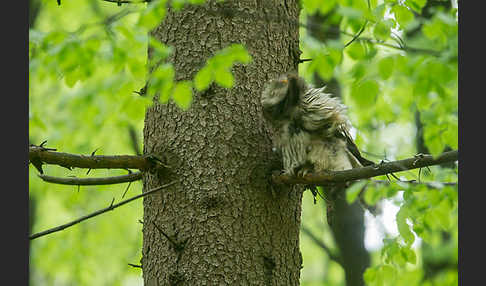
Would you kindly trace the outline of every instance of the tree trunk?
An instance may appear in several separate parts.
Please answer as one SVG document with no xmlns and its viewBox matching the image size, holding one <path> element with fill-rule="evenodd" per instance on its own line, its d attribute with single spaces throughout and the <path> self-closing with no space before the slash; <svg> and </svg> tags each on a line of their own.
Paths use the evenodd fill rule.
<svg viewBox="0 0 486 286">
<path fill-rule="evenodd" d="M 272 152 L 271 133 L 263 119 L 259 100 L 262 86 L 268 79 L 291 70 L 296 70 L 299 56 L 298 39 L 298 4 L 296 0 L 236 1 L 209 1 L 201 6 L 190 6 L 178 12 L 169 9 L 163 23 L 151 33 L 163 43 L 173 47 L 173 53 L 169 58 L 176 70 L 176 80 L 190 80 L 215 52 L 233 43 L 243 43 L 254 60 L 248 65 L 236 65 L 233 69 L 236 84 L 230 90 L 213 85 L 208 91 L 194 94 L 191 108 L 184 112 L 171 103 L 165 104 L 154 103 L 146 112 L 144 132 L 144 154 L 159 154 L 171 168 L 164 174 L 146 173 L 143 180 L 145 191 L 175 179 L 182 180 L 174 186 L 144 199 L 143 250 L 142 266 L 145 285 L 298 285 L 302 260 L 299 248 L 299 233 L 301 210 L 302 188 L 275 186 L 273 193 L 268 178 L 269 173 L 278 166 L 279 161 Z"/>
</svg>

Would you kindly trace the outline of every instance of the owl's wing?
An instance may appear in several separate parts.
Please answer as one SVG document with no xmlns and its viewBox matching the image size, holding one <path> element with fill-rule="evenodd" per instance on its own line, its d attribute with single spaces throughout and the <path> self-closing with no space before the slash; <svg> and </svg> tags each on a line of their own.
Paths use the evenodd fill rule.
<svg viewBox="0 0 486 286">
<path fill-rule="evenodd" d="M 344 126 L 340 126 L 336 131 L 335 135 L 338 137 L 343 138 L 346 142 L 348 151 L 359 161 L 362 166 L 365 166 L 374 165 L 375 163 L 369 160 L 362 157 L 359 151 L 358 147 L 357 147 L 348 131 L 348 129 Z"/>
<path fill-rule="evenodd" d="M 342 138 L 346 143 L 347 149 L 350 153 L 363 166 L 373 165 L 375 163 L 362 157 L 348 130 L 349 130 L 349 121 L 345 113 L 346 107 L 336 98 L 332 97 L 324 92 L 325 87 L 321 88 L 312 88 L 307 91 L 301 101 L 300 108 L 299 121 L 301 128 L 317 135 L 317 134 L 327 138 L 332 137 Z"/>
</svg>

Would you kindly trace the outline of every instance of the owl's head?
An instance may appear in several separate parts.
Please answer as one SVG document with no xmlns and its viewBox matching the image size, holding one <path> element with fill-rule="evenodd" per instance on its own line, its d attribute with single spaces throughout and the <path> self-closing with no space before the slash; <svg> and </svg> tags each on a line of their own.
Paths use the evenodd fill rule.
<svg viewBox="0 0 486 286">
<path fill-rule="evenodd" d="M 305 81 L 294 74 L 286 74 L 278 77 L 278 78 L 270 80 L 264 87 L 261 98 L 261 102 L 265 116 L 275 119 L 286 115 L 291 109 L 299 104 L 300 95 L 303 95 L 307 88 Z"/>
</svg>

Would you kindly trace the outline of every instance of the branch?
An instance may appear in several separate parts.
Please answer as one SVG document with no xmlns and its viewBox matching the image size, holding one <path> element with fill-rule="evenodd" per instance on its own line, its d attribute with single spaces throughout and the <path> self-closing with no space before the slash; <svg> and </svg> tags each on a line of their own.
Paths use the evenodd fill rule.
<svg viewBox="0 0 486 286">
<path fill-rule="evenodd" d="M 303 177 L 295 177 L 284 174 L 275 174 L 271 177 L 276 184 L 299 184 L 320 185 L 324 185 L 336 183 L 341 183 L 355 180 L 364 179 L 396 172 L 408 170 L 441 164 L 447 162 L 458 161 L 458 150 L 454 151 L 444 152 L 435 158 L 430 155 L 419 154 L 412 158 L 391 162 L 376 164 L 375 165 L 340 171 L 327 171 L 316 173 L 312 173 L 308 174 Z"/>
<path fill-rule="evenodd" d="M 432 188 L 439 189 L 445 186 L 456 186 L 458 182 L 419 182 L 415 180 L 402 181 L 402 180 L 393 181 L 379 180 L 372 180 L 369 182 L 381 184 L 401 183 L 405 183 L 415 185 L 425 185 L 429 188 Z"/>
<path fill-rule="evenodd" d="M 38 175 L 43 181 L 57 184 L 70 185 L 101 185 L 116 184 L 130 182 L 139 180 L 143 177 L 141 172 L 136 172 L 130 174 L 119 176 L 106 177 L 100 178 L 79 178 L 69 177 L 63 178 L 44 175 Z"/>
<path fill-rule="evenodd" d="M 342 258 L 334 254 L 333 253 L 323 242 L 312 233 L 309 229 L 302 225 L 301 230 L 302 228 L 303 233 L 305 234 L 315 243 L 327 253 L 330 259 L 336 262 L 342 266 L 343 266 Z"/>
<path fill-rule="evenodd" d="M 62 166 L 71 169 L 72 167 L 96 169 L 103 168 L 133 169 L 146 170 L 154 166 L 154 162 L 150 158 L 150 156 L 117 155 L 113 156 L 106 156 L 102 155 L 90 156 L 71 154 L 52 151 L 42 147 L 31 145 L 29 148 L 29 161 L 36 162 L 40 162 L 44 164 L 52 164 Z"/>
<path fill-rule="evenodd" d="M 57 232 L 72 226 L 90 218 L 97 216 L 121 206 L 135 200 L 170 186 L 178 182 L 179 181 L 173 181 L 173 182 L 154 188 L 146 192 L 130 198 L 113 205 L 113 200 L 110 205 L 110 206 L 94 212 L 68 223 L 61 225 L 57 227 L 46 230 L 29 236 L 29 239 L 32 240 L 42 236 L 47 235 L 51 233 Z"/>
<path fill-rule="evenodd" d="M 102 1 L 114 3 L 118 4 L 118 6 L 121 6 L 121 4 L 139 4 L 147 2 L 151 2 L 151 0 L 102 0 Z"/>
</svg>

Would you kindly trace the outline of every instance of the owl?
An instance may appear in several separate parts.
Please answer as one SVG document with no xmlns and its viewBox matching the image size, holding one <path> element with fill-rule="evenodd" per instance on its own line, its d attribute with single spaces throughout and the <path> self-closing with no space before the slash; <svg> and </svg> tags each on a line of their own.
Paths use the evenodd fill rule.
<svg viewBox="0 0 486 286">
<path fill-rule="evenodd" d="M 275 132 L 274 149 L 281 153 L 285 175 L 304 176 L 309 172 L 328 171 L 339 171 L 369 165 L 374 165 L 374 163 L 362 157 L 349 132 L 351 126 L 346 113 L 346 107 L 336 98 L 325 92 L 325 87 L 319 88 L 314 88 L 306 83 L 305 80 L 293 74 L 286 74 L 265 84 L 261 97 L 261 101 L 264 118 L 271 123 Z"/>
</svg>

